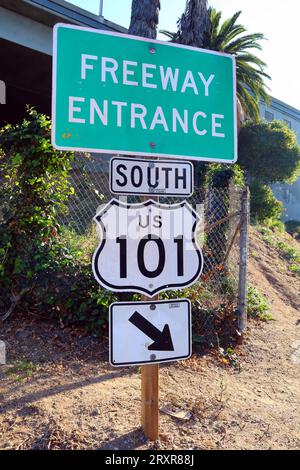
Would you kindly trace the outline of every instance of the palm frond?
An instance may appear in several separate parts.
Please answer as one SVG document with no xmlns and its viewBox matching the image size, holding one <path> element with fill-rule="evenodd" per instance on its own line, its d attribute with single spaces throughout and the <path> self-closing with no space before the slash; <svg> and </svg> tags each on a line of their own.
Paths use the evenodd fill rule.
<svg viewBox="0 0 300 470">
<path fill-rule="evenodd" d="M 172 32 L 165 30 L 159 30 L 160 33 L 164 35 L 170 39 L 171 39 L 172 42 L 176 42 L 177 32 Z"/>
<path fill-rule="evenodd" d="M 257 33 L 247 34 L 246 27 L 237 23 L 242 11 L 238 11 L 232 16 L 221 23 L 222 13 L 211 7 L 208 11 L 210 24 L 207 31 L 202 31 L 203 37 L 201 47 L 212 50 L 224 52 L 235 56 L 236 62 L 237 90 L 237 95 L 246 115 L 250 118 L 256 120 L 259 118 L 259 100 L 262 99 L 267 103 L 271 102 L 267 90 L 268 88 L 265 83 L 265 79 L 272 79 L 265 71 L 266 67 L 266 63 L 254 54 L 252 50 L 263 50 L 260 42 L 266 38 L 263 33 Z M 167 31 L 160 31 L 173 42 L 182 42 L 182 27 L 187 28 L 187 20 L 194 29 L 190 37 L 197 38 L 195 31 L 195 18 L 193 18 L 195 3 L 191 0 L 187 0 L 186 8 L 184 14 L 178 22 L 178 31 L 175 33 Z M 201 28 L 200 23 L 197 27 Z M 201 45 L 197 43 L 198 48 Z"/>
<path fill-rule="evenodd" d="M 262 50 L 262 46 L 256 41 L 265 39 L 264 35 L 261 33 L 255 33 L 253 34 L 245 35 L 239 38 L 234 41 L 231 41 L 227 46 L 227 52 L 233 54 L 234 54 L 242 50 L 251 49 L 255 49 Z"/>
<path fill-rule="evenodd" d="M 241 11 L 236 12 L 231 18 L 227 19 L 221 24 L 221 13 L 211 8 L 210 15 L 210 24 L 211 24 L 209 37 L 206 38 L 206 48 L 216 50 L 234 55 L 236 59 L 237 89 L 237 94 L 246 115 L 256 120 L 259 116 L 259 98 L 269 103 L 269 97 L 265 83 L 265 79 L 271 78 L 265 71 L 266 63 L 254 54 L 251 50 L 261 50 L 262 47 L 259 41 L 265 39 L 264 35 L 260 33 L 245 34 L 247 31 L 243 25 L 236 23 L 241 14 Z"/>
<path fill-rule="evenodd" d="M 262 72 L 266 66 L 266 63 L 258 57 L 251 53 L 247 52 L 243 53 L 239 53 L 236 58 L 236 61 L 240 63 L 244 62 L 247 63 L 252 63 L 256 65 Z"/>
<path fill-rule="evenodd" d="M 258 121 L 260 117 L 260 113 L 259 109 L 258 100 L 249 93 L 247 89 L 240 84 L 238 82 L 237 87 L 237 96 L 241 103 L 243 109 L 246 110 L 246 113 L 249 118 L 255 121 Z"/>
<path fill-rule="evenodd" d="M 243 31 L 241 32 L 245 32 L 246 31 L 244 27 L 241 25 L 237 25 L 235 24 L 237 20 L 241 13 L 241 11 L 239 11 L 236 13 L 230 18 L 224 21 L 220 29 L 219 34 L 222 37 L 228 37 L 229 34 L 237 28 L 240 29 L 240 27 Z"/>
</svg>

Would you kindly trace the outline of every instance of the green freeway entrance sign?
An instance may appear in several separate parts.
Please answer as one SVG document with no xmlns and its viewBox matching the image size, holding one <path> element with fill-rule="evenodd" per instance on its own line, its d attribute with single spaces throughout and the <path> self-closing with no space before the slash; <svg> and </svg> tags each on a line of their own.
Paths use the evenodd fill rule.
<svg viewBox="0 0 300 470">
<path fill-rule="evenodd" d="M 104 153 L 114 153 L 182 158 L 222 162 L 233 162 L 237 159 L 235 64 L 233 56 L 215 52 L 136 37 L 61 24 L 57 24 L 54 31 L 52 120 L 53 118 L 52 143 L 59 150 L 73 150 Z"/>
</svg>

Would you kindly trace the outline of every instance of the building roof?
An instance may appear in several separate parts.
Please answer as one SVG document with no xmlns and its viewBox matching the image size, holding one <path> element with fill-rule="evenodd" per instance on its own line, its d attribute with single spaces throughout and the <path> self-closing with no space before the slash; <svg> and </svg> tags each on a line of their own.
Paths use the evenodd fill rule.
<svg viewBox="0 0 300 470">
<path fill-rule="evenodd" d="M 286 103 L 279 100 L 280 99 L 274 98 L 272 96 L 272 106 L 273 108 L 279 110 L 277 111 L 283 112 L 290 115 L 291 116 L 295 119 L 300 121 L 300 110 L 291 106 Z"/>
<path fill-rule="evenodd" d="M 277 98 L 271 97 L 271 103 L 270 105 L 266 105 L 266 103 L 262 101 L 261 102 L 263 105 L 275 110 L 279 112 L 287 115 L 296 120 L 300 122 L 300 112 L 297 108 L 293 107 L 286 103 L 281 101 Z"/>
<path fill-rule="evenodd" d="M 125 33 L 127 32 L 126 28 L 116 24 L 101 17 L 93 14 L 66 1 L 62 0 L 0 0 L 0 7 L 7 9 L 38 22 L 48 26 L 52 26 L 59 22 L 65 22 L 71 24 L 75 24 L 82 25 L 98 29 L 103 29 Z"/>
</svg>

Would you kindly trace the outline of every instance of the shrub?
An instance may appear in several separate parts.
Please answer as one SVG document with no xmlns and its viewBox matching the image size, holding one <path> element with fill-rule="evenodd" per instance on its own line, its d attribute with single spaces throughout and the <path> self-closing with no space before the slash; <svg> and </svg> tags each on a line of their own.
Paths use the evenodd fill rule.
<svg viewBox="0 0 300 470">
<path fill-rule="evenodd" d="M 255 182 L 250 185 L 251 200 L 250 201 L 250 210 L 251 218 L 252 222 L 256 223 L 260 223 L 270 225 L 279 220 L 282 213 L 282 203 L 277 200 L 273 194 L 272 189 L 266 185 L 261 184 L 257 182 Z"/>
<path fill-rule="evenodd" d="M 296 220 L 290 220 L 285 222 L 285 227 L 287 232 L 295 238 L 300 239 L 300 221 Z"/>
<path fill-rule="evenodd" d="M 298 262 L 297 264 L 293 264 L 289 265 L 289 267 L 290 271 L 298 275 L 299 277 L 300 275 L 300 265 Z"/>
<path fill-rule="evenodd" d="M 286 125 L 283 121 L 275 121 L 270 122 L 262 121 L 257 123 L 248 121 L 242 126 L 239 136 L 239 164 L 247 173 L 251 177 L 259 180 L 264 183 L 284 182 L 291 183 L 295 181 L 300 173 L 300 148 L 297 142 L 297 134 Z"/>
<path fill-rule="evenodd" d="M 21 124 L 5 126 L 0 132 L 0 168 L 2 180 L 0 187 L 0 205 L 1 209 L 0 228 L 0 310 L 4 313 L 2 319 L 8 318 L 17 306 L 20 310 L 37 314 L 58 317 L 62 323 L 83 322 L 89 330 L 100 333 L 107 329 L 107 308 L 113 296 L 105 291 L 101 290 L 92 275 L 89 256 L 83 256 L 82 246 L 87 252 L 91 247 L 81 244 L 80 250 L 78 240 L 72 241 L 72 236 L 61 229 L 57 217 L 58 213 L 66 211 L 67 198 L 74 193 L 68 178 L 74 154 L 68 152 L 59 152 L 52 147 L 50 140 L 50 132 L 51 124 L 49 118 L 29 108 L 28 117 Z"/>
<path fill-rule="evenodd" d="M 247 313 L 249 317 L 256 318 L 260 320 L 265 321 L 272 320 L 273 318 L 269 312 L 269 306 L 266 299 L 260 291 L 255 287 L 249 284 L 247 295 Z"/>
<path fill-rule="evenodd" d="M 55 265 L 55 258 L 61 247 L 56 242 L 58 227 L 56 216 L 58 212 L 64 210 L 66 200 L 73 191 L 67 177 L 74 154 L 58 152 L 52 148 L 50 141 L 50 122 L 46 116 L 37 114 L 36 110 L 28 109 L 28 119 L 17 125 L 6 125 L 0 132 L 0 145 L 1 149 L 0 168 L 3 181 L 1 185 L 2 217 L 0 223 L 0 273 L 2 298 L 19 299 L 30 290 L 40 275 L 49 273 Z"/>
<path fill-rule="evenodd" d="M 244 175 L 243 171 L 238 164 L 231 165 L 217 164 L 210 164 L 207 174 L 207 182 L 218 188 L 223 188 L 228 186 L 229 182 L 238 187 L 243 187 L 245 182 Z"/>
</svg>

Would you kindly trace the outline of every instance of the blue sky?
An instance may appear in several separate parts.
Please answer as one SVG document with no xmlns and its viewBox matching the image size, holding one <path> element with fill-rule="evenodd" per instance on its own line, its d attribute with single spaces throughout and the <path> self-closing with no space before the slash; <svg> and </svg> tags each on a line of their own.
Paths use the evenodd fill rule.
<svg viewBox="0 0 300 470">
<path fill-rule="evenodd" d="M 260 56 L 268 65 L 268 72 L 272 78 L 272 82 L 268 83 L 273 96 L 295 107 L 300 109 L 300 88 L 299 84 L 300 68 L 299 49 L 300 45 L 299 34 L 300 4 L 299 0 L 251 0 L 209 0 L 208 4 L 223 12 L 223 18 L 227 18 L 237 11 L 242 10 L 240 22 L 245 25 L 249 32 L 263 32 L 268 40 L 263 42 L 263 50 Z M 105 18 L 122 25 L 128 27 L 130 19 L 131 7 L 131 0 L 104 0 L 104 14 Z M 175 30 L 177 20 L 184 10 L 186 0 L 161 0 L 160 29 Z M 94 13 L 98 13 L 100 0 L 68 0 L 73 3 Z M 158 39 L 165 39 L 162 35 Z"/>
</svg>

